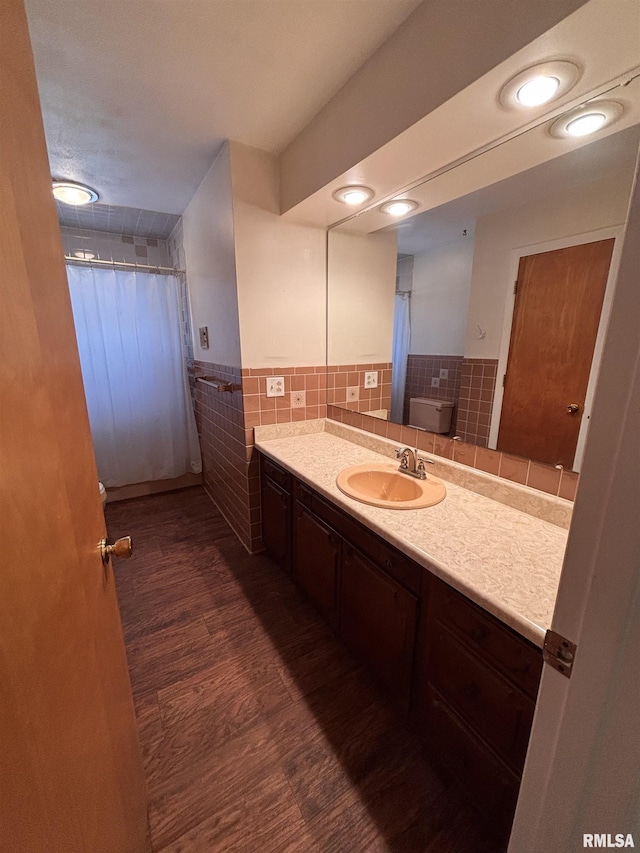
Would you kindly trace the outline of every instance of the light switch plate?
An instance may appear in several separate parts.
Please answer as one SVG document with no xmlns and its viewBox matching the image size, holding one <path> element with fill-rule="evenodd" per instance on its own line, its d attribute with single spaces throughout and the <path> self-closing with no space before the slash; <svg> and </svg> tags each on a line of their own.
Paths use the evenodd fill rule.
<svg viewBox="0 0 640 853">
<path fill-rule="evenodd" d="M 280 397 L 285 395 L 285 381 L 283 376 L 266 377 L 266 397 Z"/>
<path fill-rule="evenodd" d="M 431 382 L 431 387 L 434 388 L 439 388 L 440 384 L 440 379 L 436 377 L 432 377 Z"/>
<path fill-rule="evenodd" d="M 204 326 L 199 328 L 199 335 L 200 347 L 203 349 L 209 349 L 209 344 L 208 327 Z"/>
<path fill-rule="evenodd" d="M 378 371 L 368 371 L 364 373 L 364 388 L 378 388 Z"/>
<path fill-rule="evenodd" d="M 439 376 L 440 380 L 448 380 L 448 369 L 440 369 Z"/>
</svg>

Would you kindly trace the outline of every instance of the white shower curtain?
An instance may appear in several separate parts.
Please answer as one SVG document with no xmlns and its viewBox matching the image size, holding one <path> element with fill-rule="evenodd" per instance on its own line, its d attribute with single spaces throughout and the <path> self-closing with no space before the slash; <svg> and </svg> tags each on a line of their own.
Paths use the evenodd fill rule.
<svg viewBox="0 0 640 853">
<path fill-rule="evenodd" d="M 201 470 L 200 451 L 182 349 L 177 281 L 174 276 L 67 265 L 67 271 L 84 385 L 99 476 L 107 487 L 176 477 Z"/>
<path fill-rule="evenodd" d="M 398 423 L 403 423 L 403 414 L 408 355 L 410 344 L 410 294 L 406 292 L 396 292 L 395 300 L 392 357 L 392 384 L 391 407 L 391 421 Z"/>
</svg>

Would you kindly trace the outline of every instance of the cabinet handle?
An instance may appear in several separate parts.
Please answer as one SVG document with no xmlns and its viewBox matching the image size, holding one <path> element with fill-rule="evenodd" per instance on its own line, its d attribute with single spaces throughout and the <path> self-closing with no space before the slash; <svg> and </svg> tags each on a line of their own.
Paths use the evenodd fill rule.
<svg viewBox="0 0 640 853">
<path fill-rule="evenodd" d="M 393 563 L 391 559 L 387 557 L 384 561 L 384 567 L 390 572 L 393 567 Z"/>
</svg>

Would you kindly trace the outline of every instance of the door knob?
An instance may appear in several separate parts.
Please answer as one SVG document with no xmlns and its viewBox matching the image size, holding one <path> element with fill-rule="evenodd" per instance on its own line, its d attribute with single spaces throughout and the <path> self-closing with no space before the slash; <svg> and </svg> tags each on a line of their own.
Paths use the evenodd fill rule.
<svg viewBox="0 0 640 853">
<path fill-rule="evenodd" d="M 131 535 L 117 539 L 114 543 L 109 543 L 108 539 L 103 538 L 100 543 L 100 548 L 102 560 L 104 565 L 108 564 L 111 555 L 120 558 L 128 558 L 132 555 L 133 545 Z"/>
<path fill-rule="evenodd" d="M 580 408 L 578 404 L 573 403 L 568 405 L 567 406 L 567 411 L 571 414 L 576 414 L 579 410 Z"/>
</svg>

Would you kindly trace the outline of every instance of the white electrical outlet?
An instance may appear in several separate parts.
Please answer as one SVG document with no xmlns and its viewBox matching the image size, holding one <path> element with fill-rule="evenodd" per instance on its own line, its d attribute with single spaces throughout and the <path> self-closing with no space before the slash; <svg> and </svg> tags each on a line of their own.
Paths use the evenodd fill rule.
<svg viewBox="0 0 640 853">
<path fill-rule="evenodd" d="M 285 395 L 285 381 L 283 376 L 266 377 L 266 397 L 280 397 Z"/>
<path fill-rule="evenodd" d="M 368 371 L 364 373 L 364 388 L 378 388 L 378 371 Z"/>
<path fill-rule="evenodd" d="M 448 380 L 448 369 L 440 369 L 439 378 L 442 380 Z"/>
<path fill-rule="evenodd" d="M 434 388 L 439 388 L 440 383 L 440 379 L 436 377 L 432 377 L 431 382 L 431 387 Z"/>
</svg>

